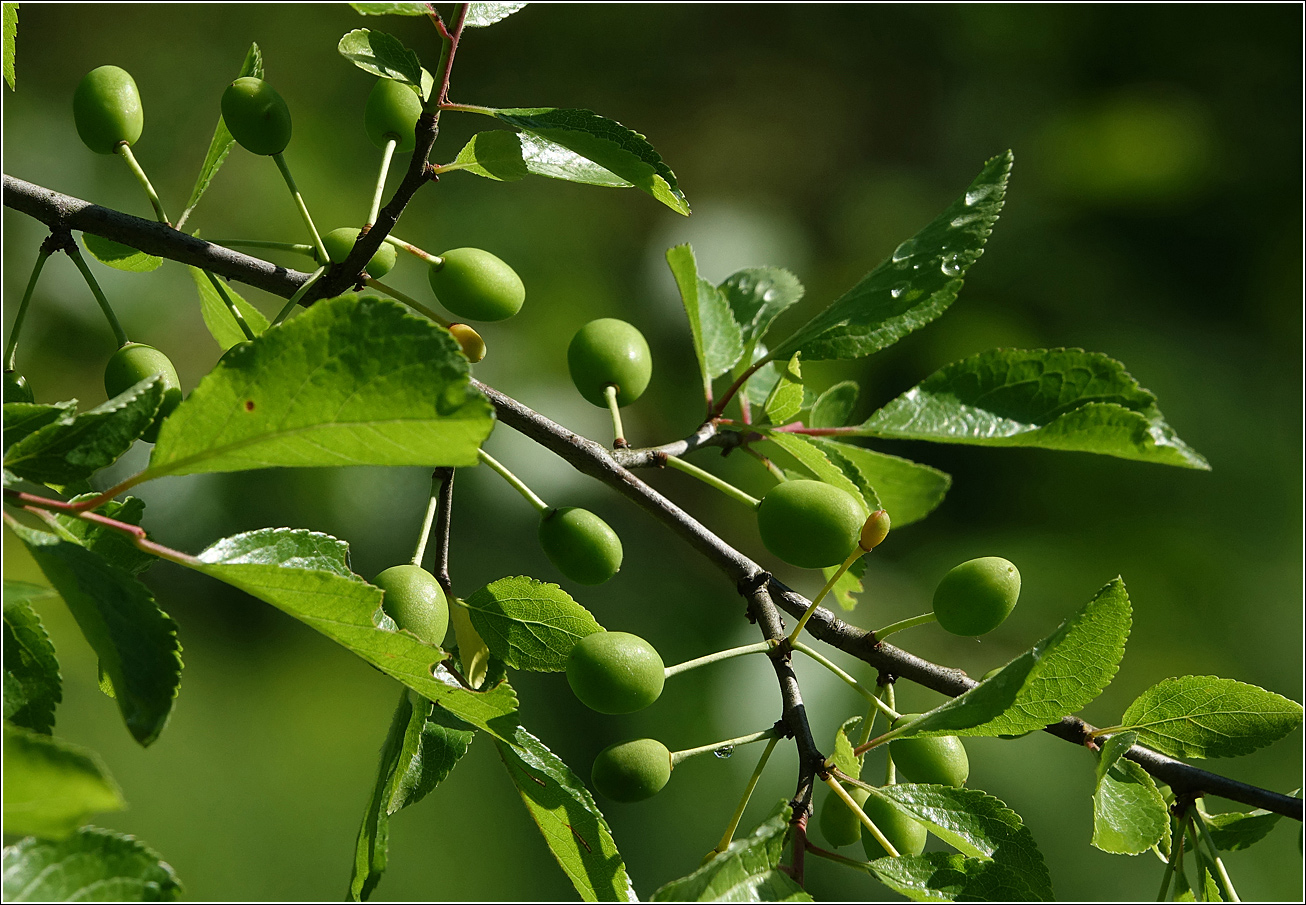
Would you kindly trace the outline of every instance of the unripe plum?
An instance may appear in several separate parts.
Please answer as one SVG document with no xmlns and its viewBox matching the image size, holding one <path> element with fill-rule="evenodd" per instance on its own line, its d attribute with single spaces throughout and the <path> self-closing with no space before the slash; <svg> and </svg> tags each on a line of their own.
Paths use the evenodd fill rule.
<svg viewBox="0 0 1306 905">
<path fill-rule="evenodd" d="M 599 407 L 607 407 L 605 391 L 609 385 L 615 386 L 617 406 L 623 407 L 634 402 L 643 394 L 651 378 L 652 364 L 650 349 L 642 333 L 631 324 L 617 318 L 602 318 L 587 323 L 575 334 L 568 348 L 568 365 L 573 382 L 584 399 Z"/>
<path fill-rule="evenodd" d="M 1014 565 L 1004 558 L 991 556 L 971 560 L 954 567 L 942 579 L 936 589 L 933 600 L 933 609 L 941 627 L 954 634 L 964 636 L 978 636 L 993 630 L 1005 620 L 1016 604 L 1021 586 L 1020 574 Z"/>
<path fill-rule="evenodd" d="M 780 483 L 766 492 L 757 510 L 758 529 L 764 543 L 771 553 L 791 565 L 813 569 L 841 564 L 857 545 L 866 514 L 862 504 L 846 491 L 824 482 L 812 480 L 792 480 Z"/>
<path fill-rule="evenodd" d="M 235 140 L 252 153 L 269 156 L 285 151 L 291 137 L 292 126 L 290 113 L 284 99 L 264 80 L 253 77 L 243 77 L 236 80 L 225 90 L 221 100 L 221 109 L 224 122 Z"/>
<path fill-rule="evenodd" d="M 900 855 L 922 853 L 928 837 L 928 832 L 925 826 L 892 802 L 873 794 L 863 804 L 863 809 Z M 866 856 L 872 861 L 889 854 L 869 831 L 863 830 L 861 839 Z"/>
<path fill-rule="evenodd" d="M 383 149 L 390 138 L 397 140 L 396 151 L 407 152 L 415 149 L 415 127 L 422 110 L 421 98 L 410 86 L 392 79 L 382 78 L 373 86 L 367 101 L 365 111 L 365 129 L 370 140 L 379 148 Z"/>
<path fill-rule="evenodd" d="M 889 742 L 889 752 L 898 770 L 907 778 L 913 782 L 962 787 L 970 774 L 967 754 L 960 738 L 953 736 L 934 737 L 895 739 Z M 892 723 L 892 729 L 917 719 L 922 714 L 904 714 Z"/>
<path fill-rule="evenodd" d="M 141 381 L 156 375 L 162 375 L 164 390 L 163 398 L 159 409 L 149 428 L 142 435 L 142 439 L 152 443 L 156 441 L 162 422 L 182 400 L 181 386 L 174 366 L 166 355 L 154 347 L 139 343 L 127 343 L 114 353 L 106 366 L 104 381 L 106 392 L 110 398 L 117 396 Z"/>
<path fill-rule="evenodd" d="M 437 298 L 444 307 L 460 317 L 475 321 L 499 321 L 512 317 L 522 308 L 525 296 L 524 284 L 514 270 L 498 257 L 483 249 L 466 247 L 453 249 L 440 255 L 440 262 L 431 264 L 428 273 L 429 282 Z"/>
<path fill-rule="evenodd" d="M 654 739 L 645 738 L 614 744 L 599 753 L 592 768 L 591 781 L 597 791 L 616 802 L 631 803 L 647 799 L 661 790 L 669 780 L 671 772 L 670 752 L 662 743 Z"/>
<path fill-rule="evenodd" d="M 400 628 L 411 632 L 423 641 L 436 646 L 440 646 L 448 629 L 449 611 L 446 595 L 433 574 L 412 563 L 393 566 L 377 574 L 372 583 L 386 592 L 382 601 L 382 608 Z"/>
<path fill-rule="evenodd" d="M 121 143 L 134 144 L 139 138 L 143 129 L 143 110 L 137 85 L 129 73 L 117 66 L 107 65 L 96 68 L 83 77 L 75 91 L 73 101 L 74 120 L 79 136 L 89 149 L 99 154 L 113 154 Z"/>
<path fill-rule="evenodd" d="M 600 631 L 582 638 L 572 649 L 566 671 L 568 682 L 579 700 L 595 711 L 607 714 L 629 713 L 645 708 L 657 700 L 663 689 L 665 670 L 664 663 L 655 648 L 641 637 L 629 633 Z"/>
<path fill-rule="evenodd" d="M 582 508 L 565 507 L 546 511 L 540 522 L 538 532 L 540 545 L 552 563 L 568 578 L 581 584 L 596 585 L 607 581 L 615 575 L 622 563 L 623 549 L 619 536 L 598 516 Z"/>
<path fill-rule="evenodd" d="M 345 261 L 357 240 L 361 230 L 355 228 L 344 227 L 330 231 L 321 237 L 331 263 L 338 264 Z M 383 241 L 366 266 L 366 272 L 372 277 L 378 279 L 386 275 L 396 264 L 396 251 L 393 245 Z"/>
</svg>

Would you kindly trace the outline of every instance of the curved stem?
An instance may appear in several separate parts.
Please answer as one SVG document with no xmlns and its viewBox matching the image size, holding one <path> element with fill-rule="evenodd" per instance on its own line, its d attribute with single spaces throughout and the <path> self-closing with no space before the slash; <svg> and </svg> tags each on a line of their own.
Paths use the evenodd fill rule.
<svg viewBox="0 0 1306 905">
<path fill-rule="evenodd" d="M 86 281 L 109 324 L 119 347 L 126 345 L 129 340 L 98 283 L 86 263 L 77 244 L 73 242 L 65 246 L 64 250 L 71 257 Z"/>
<path fill-rule="evenodd" d="M 431 488 L 428 503 L 416 548 L 411 561 L 413 565 L 421 566 L 430 534 L 440 502 L 441 492 L 445 483 L 442 474 L 438 471 L 432 474 Z"/>
<path fill-rule="evenodd" d="M 242 331 L 248 340 L 256 339 L 256 335 L 249 326 L 222 282 L 210 272 L 203 271 L 217 292 Z"/>
<path fill-rule="evenodd" d="M 838 580 L 866 551 L 858 545 L 830 578 L 802 615 L 789 637 L 790 644 L 794 643 L 822 601 Z"/>
<path fill-rule="evenodd" d="M 369 211 L 367 222 L 369 228 L 374 224 L 379 213 L 389 167 L 398 142 L 395 138 L 389 138 L 386 143 L 372 202 Z"/>
<path fill-rule="evenodd" d="M 630 448 L 624 437 L 624 432 L 617 397 L 618 390 L 615 385 L 609 384 L 604 389 L 604 395 L 612 420 L 614 432 L 614 440 L 613 447 L 619 449 Z"/>
<path fill-rule="evenodd" d="M 766 355 L 751 365 L 737 378 L 709 411 L 709 419 L 719 416 L 723 413 L 726 406 L 747 380 L 757 371 L 772 359 L 771 355 Z"/>
<path fill-rule="evenodd" d="M 274 249 L 290 251 L 318 260 L 314 246 L 310 244 L 294 243 L 260 240 L 232 239 L 213 239 L 208 241 L 215 245 L 234 248 L 241 247 Z"/>
<path fill-rule="evenodd" d="M 478 449 L 478 458 L 498 474 L 519 493 L 541 514 L 552 508 L 536 494 L 520 479 L 508 469 L 482 449 Z"/>
<path fill-rule="evenodd" d="M 313 272 L 307 280 L 298 288 L 272 322 L 270 326 L 276 326 L 285 320 L 312 286 L 325 274 L 328 267 L 324 265 Z"/>
<path fill-rule="evenodd" d="M 383 283 L 369 276 L 364 276 L 365 284 L 383 292 L 402 302 L 425 316 L 434 322 L 448 329 L 452 323 L 421 303 L 406 294 Z"/>
<path fill-rule="evenodd" d="M 38 251 L 38 255 L 14 320 L 9 339 L 5 347 L 3 368 L 7 371 L 14 371 L 15 365 L 17 344 L 28 307 L 42 270 L 52 251 L 43 243 Z"/>
<path fill-rule="evenodd" d="M 1170 857 L 1164 871 L 1160 890 L 1156 898 L 1156 902 L 1164 902 L 1167 895 L 1178 864 L 1179 850 L 1182 846 L 1183 838 L 1178 829 L 1178 821 L 1172 816 L 1170 821 L 1171 827 Z"/>
<path fill-rule="evenodd" d="M 801 642 L 790 642 L 794 650 L 801 652 L 817 662 L 836 675 L 870 702 L 878 709 L 883 711 L 890 719 L 897 719 L 899 714 L 891 707 L 882 702 L 876 694 L 865 687 L 847 672 L 819 653 Z"/>
<path fill-rule="evenodd" d="M 1236 902 L 1241 901 L 1234 888 L 1227 871 L 1220 856 L 1219 851 L 1202 815 L 1199 810 L 1194 809 L 1193 823 L 1207 849 L 1209 857 L 1214 864 L 1216 877 L 1222 888 L 1221 892 L 1227 901 Z"/>
<path fill-rule="evenodd" d="M 731 484 L 677 456 L 669 455 L 664 458 L 667 465 L 692 476 L 749 507 L 755 510 L 761 501 Z"/>
<path fill-rule="evenodd" d="M 282 152 L 272 155 L 294 199 L 301 216 L 312 237 L 319 261 L 328 262 L 329 256 L 303 199 L 291 174 Z"/>
<path fill-rule="evenodd" d="M 846 806 L 850 808 L 875 839 L 891 857 L 899 857 L 900 853 L 886 837 L 874 822 L 869 818 L 861 807 L 834 777 L 827 774 L 824 779 L 837 796 L 841 798 Z"/>
<path fill-rule="evenodd" d="M 170 226 L 171 222 L 164 211 L 158 196 L 143 169 L 137 161 L 128 144 L 124 142 L 118 145 L 115 151 L 125 160 L 145 191 L 155 211 L 158 221 Z"/>
<path fill-rule="evenodd" d="M 740 801 L 725 832 L 715 848 L 709 853 L 709 857 L 726 851 L 730 845 L 748 803 L 758 783 L 768 761 L 779 739 L 773 737 L 768 743 L 747 785 Z"/>
<path fill-rule="evenodd" d="M 443 258 L 429 253 L 417 246 L 396 237 L 392 234 L 385 236 L 385 241 L 406 252 L 420 259 L 429 264 L 443 265 Z"/>
<path fill-rule="evenodd" d="M 780 734 L 774 726 L 762 731 L 704 746 L 672 752 L 670 756 L 673 769 L 680 763 L 687 759 L 707 753 L 720 751 L 760 741 L 779 738 Z"/>
<path fill-rule="evenodd" d="M 665 668 L 664 673 L 664 679 L 710 664 L 754 653 L 764 653 L 776 647 L 771 641 L 763 641 L 752 644 L 721 651 Z"/>
<path fill-rule="evenodd" d="M 927 613 L 892 623 L 874 632 L 877 639 L 882 640 L 889 635 L 915 626 L 937 621 L 937 615 L 932 611 Z"/>
</svg>

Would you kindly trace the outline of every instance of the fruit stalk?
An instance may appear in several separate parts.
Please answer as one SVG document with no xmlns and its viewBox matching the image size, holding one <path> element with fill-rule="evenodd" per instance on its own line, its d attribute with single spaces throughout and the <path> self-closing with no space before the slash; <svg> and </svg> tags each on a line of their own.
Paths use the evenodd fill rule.
<svg viewBox="0 0 1306 905">
<path fill-rule="evenodd" d="M 150 181 L 131 150 L 129 144 L 123 142 L 117 146 L 116 151 L 126 162 L 146 193 L 160 223 L 171 226 L 171 222 L 164 210 L 157 194 Z"/>
<path fill-rule="evenodd" d="M 324 265 L 312 273 L 309 277 L 292 295 L 283 308 L 272 322 L 270 326 L 277 326 L 287 318 L 310 288 L 324 275 L 329 265 Z"/>
<path fill-rule="evenodd" d="M 866 552 L 859 546 L 852 551 L 847 558 L 830 578 L 808 607 L 789 636 L 790 645 L 795 645 L 796 640 L 822 601 L 842 575 Z"/>
<path fill-rule="evenodd" d="M 669 678 L 675 675 L 695 669 L 702 666 L 754 653 L 764 653 L 776 647 L 774 642 L 769 640 L 721 651 L 665 668 L 665 678 Z"/>
<path fill-rule="evenodd" d="M 262 240 L 230 239 L 214 239 L 208 240 L 211 244 L 234 248 L 241 247 L 276 249 L 291 251 L 310 257 L 316 258 L 315 248 L 311 244 L 282 242 Z"/>
<path fill-rule="evenodd" d="M 1193 823 L 1207 849 L 1209 859 L 1213 862 L 1217 879 L 1222 887 L 1221 891 L 1226 901 L 1237 902 L 1241 901 L 1234 888 L 1231 880 L 1221 858 L 1217 847 L 1211 835 L 1201 812 L 1194 809 Z"/>
<path fill-rule="evenodd" d="M 937 615 L 932 611 L 895 622 L 878 629 L 874 633 L 877 640 L 882 640 L 889 635 L 905 629 L 937 621 Z"/>
<path fill-rule="evenodd" d="M 778 739 L 781 735 L 774 726 L 765 730 L 699 747 L 672 752 L 670 756 L 673 768 L 685 760 L 702 754 L 729 749 L 743 745 L 765 740 Z"/>
<path fill-rule="evenodd" d="M 708 854 L 708 859 L 727 850 L 737 829 L 747 805 L 758 783 L 768 761 L 779 739 L 773 737 L 768 743 L 762 754 L 728 826 L 721 839 L 713 850 Z"/>
<path fill-rule="evenodd" d="M 841 783 L 832 776 L 827 774 L 823 779 L 836 795 L 842 799 L 845 805 L 851 809 L 880 845 L 893 857 L 900 857 L 899 852 L 876 825 L 843 787 Z"/>
<path fill-rule="evenodd" d="M 436 255 L 432 255 L 419 247 L 398 238 L 392 234 L 388 234 L 383 240 L 429 264 L 434 264 L 439 265 L 443 263 L 443 259 Z"/>
<path fill-rule="evenodd" d="M 254 340 L 256 336 L 248 325 L 240 311 L 220 280 L 207 270 L 203 272 L 215 289 L 242 331 L 248 340 Z"/>
<path fill-rule="evenodd" d="M 848 673 L 818 652 L 801 642 L 791 642 L 790 643 L 794 650 L 803 653 L 823 666 L 841 679 L 869 701 L 873 706 L 882 711 L 891 719 L 896 719 L 899 715 L 889 706 L 879 699 L 877 695 L 864 686 Z"/>
<path fill-rule="evenodd" d="M 314 241 L 314 246 L 320 261 L 329 261 L 329 256 L 303 199 L 291 174 L 282 152 L 271 155 L 276 163 L 294 199 L 301 216 Z"/>
<path fill-rule="evenodd" d="M 11 372 L 15 367 L 17 343 L 27 310 L 42 270 L 52 251 L 44 241 L 38 251 L 38 255 L 14 320 L 10 336 L 5 348 L 3 369 Z"/>
<path fill-rule="evenodd" d="M 733 485 L 690 463 L 678 457 L 668 455 L 665 460 L 667 465 L 692 476 L 732 498 L 755 510 L 761 501 L 746 493 Z"/>
<path fill-rule="evenodd" d="M 624 437 L 624 430 L 621 419 L 619 406 L 617 400 L 618 388 L 614 385 L 609 385 L 604 388 L 604 396 L 613 421 L 614 437 L 613 448 L 618 449 L 629 448 L 629 444 Z"/>
<path fill-rule="evenodd" d="M 108 321 L 119 347 L 125 346 L 129 340 L 98 283 L 90 270 L 81 254 L 79 247 L 74 243 L 67 244 L 64 249 L 74 262 L 82 274 Z"/>
<path fill-rule="evenodd" d="M 412 564 L 420 567 L 424 558 L 426 547 L 439 505 L 440 492 L 444 483 L 439 472 L 435 472 L 432 476 L 431 489 L 427 507 L 414 554 L 411 560 Z"/>
<path fill-rule="evenodd" d="M 379 213 L 383 194 L 390 164 L 398 142 L 396 138 L 389 138 L 386 143 L 371 205 L 369 209 L 367 224 L 369 228 L 375 223 Z"/>
<path fill-rule="evenodd" d="M 543 513 L 551 508 L 520 479 L 508 469 L 482 449 L 478 449 L 478 458 L 498 474 L 529 502 L 538 512 Z"/>
<path fill-rule="evenodd" d="M 364 277 L 366 285 L 379 290 L 402 302 L 441 326 L 447 329 L 453 324 L 424 305 L 401 291 L 393 288 L 368 275 Z"/>
</svg>

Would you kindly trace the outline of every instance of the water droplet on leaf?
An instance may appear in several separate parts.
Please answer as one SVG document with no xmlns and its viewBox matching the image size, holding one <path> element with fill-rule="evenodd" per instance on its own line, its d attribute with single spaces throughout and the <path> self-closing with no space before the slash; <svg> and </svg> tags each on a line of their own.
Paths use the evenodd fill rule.
<svg viewBox="0 0 1306 905">
<path fill-rule="evenodd" d="M 732 745 L 727 745 L 712 751 L 715 757 L 723 759 L 728 758 L 733 754 L 734 748 Z"/>
</svg>

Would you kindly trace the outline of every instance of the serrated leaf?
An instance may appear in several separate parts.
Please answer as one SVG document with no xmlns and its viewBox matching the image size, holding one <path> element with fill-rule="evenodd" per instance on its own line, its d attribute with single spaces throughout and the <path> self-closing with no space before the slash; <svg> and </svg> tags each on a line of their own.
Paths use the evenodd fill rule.
<svg viewBox="0 0 1306 905">
<path fill-rule="evenodd" d="M 855 609 L 857 602 L 857 595 L 864 591 L 862 579 L 865 573 L 866 561 L 864 557 L 859 559 L 837 579 L 829 593 L 836 599 L 842 609 L 849 611 Z M 835 566 L 823 568 L 822 573 L 824 578 L 827 582 L 840 567 Z"/>
<path fill-rule="evenodd" d="M 835 767 L 847 776 L 856 779 L 860 778 L 863 758 L 854 754 L 854 744 L 850 739 L 848 734 L 851 729 L 861 724 L 863 717 L 855 716 L 844 721 L 836 732 L 832 757 Z"/>
<path fill-rule="evenodd" d="M 510 737 L 516 722 L 517 697 L 506 681 L 476 693 L 464 687 L 445 668 L 434 669 L 446 656 L 443 651 L 396 627 L 380 608 L 382 592 L 348 569 L 348 545 L 328 535 L 300 529 L 261 529 L 222 539 L 201 552 L 188 566 L 234 586 L 292 615 L 420 694 L 442 706 L 458 718 L 497 737 Z"/>
<path fill-rule="evenodd" d="M 766 400 L 780 379 L 780 367 L 778 362 L 768 362 L 747 379 L 743 390 L 750 404 L 754 406 L 763 406 Z"/>
<path fill-rule="evenodd" d="M 234 144 L 234 139 L 220 114 L 208 149 L 185 209 L 176 224 L 176 229 L 181 229 L 220 169 Z M 261 52 L 256 43 L 252 43 L 247 53 L 236 78 L 251 77 L 264 78 L 264 71 Z"/>
<path fill-rule="evenodd" d="M 1012 162 L 1011 152 L 990 159 L 964 195 L 921 231 L 907 241 L 859 283 L 772 350 L 773 358 L 786 358 L 800 350 L 807 360 L 859 358 L 878 352 L 938 317 L 952 303 L 962 286 L 966 270 L 978 259 L 1001 209 Z"/>
<path fill-rule="evenodd" d="M 878 499 L 872 495 L 868 498 L 863 487 L 851 478 L 838 463 L 834 462 L 814 443 L 807 436 L 781 431 L 767 432 L 767 441 L 762 447 L 771 458 L 789 471 L 794 464 L 807 476 L 839 488 L 861 502 L 866 515 L 878 508 Z"/>
<path fill-rule="evenodd" d="M 725 852 L 718 854 L 688 876 L 664 885 L 653 894 L 651 901 L 725 901 L 729 902 L 812 901 L 811 897 L 787 874 L 777 869 L 788 839 L 789 821 L 793 812 L 786 802 L 780 802 L 768 818 L 747 837 L 735 839 Z"/>
<path fill-rule="evenodd" d="M 745 353 L 739 326 L 724 295 L 712 284 L 699 276 L 695 257 L 690 244 L 681 244 L 666 251 L 666 259 L 676 282 L 690 326 L 692 339 L 706 398 L 711 398 L 711 381 L 730 370 Z"/>
<path fill-rule="evenodd" d="M 1033 837 L 1018 815 L 998 799 L 978 790 L 926 784 L 900 784 L 872 789 L 871 793 L 894 802 L 950 845 L 972 858 L 992 859 L 985 878 L 986 885 L 1003 891 L 995 900 L 1009 899 L 1042 901 L 1051 899 L 1053 894 L 1050 875 Z"/>
<path fill-rule="evenodd" d="M 489 26 L 503 20 L 524 8 L 527 2 L 474 2 L 468 4 L 468 11 L 464 20 L 464 27 L 476 28 Z"/>
<path fill-rule="evenodd" d="M 23 542 L 47 578 L 62 597 L 98 657 L 102 678 L 111 684 L 118 707 L 131 734 L 144 747 L 156 740 L 167 722 L 180 684 L 182 663 L 176 623 L 157 606 L 149 590 L 132 575 L 78 544 L 12 521 L 8 525 Z"/>
<path fill-rule="evenodd" d="M 145 379 L 97 407 L 69 418 L 59 418 L 32 432 L 6 450 L 3 467 L 16 474 L 34 481 L 63 484 L 83 480 L 117 460 L 151 424 L 163 399 L 165 389 L 161 376 L 155 375 Z"/>
<path fill-rule="evenodd" d="M 997 348 L 948 365 L 870 416 L 855 433 L 868 436 L 1002 447 L 1027 447 L 1088 452 L 1190 468 L 1210 469 L 1205 460 L 1182 441 L 1164 420 L 1153 395 L 1128 374 L 1121 363 L 1101 354 L 1075 349 L 1014 350 Z"/>
<path fill-rule="evenodd" d="M 422 68 L 418 56 L 398 39 L 387 33 L 364 28 L 353 30 L 342 37 L 338 44 L 337 51 L 361 69 L 374 75 L 395 80 L 410 85 L 418 91 L 422 90 Z"/>
<path fill-rule="evenodd" d="M 349 895 L 355 901 L 365 901 L 374 890 L 387 865 L 389 818 L 403 808 L 420 800 L 445 778 L 469 748 L 474 732 L 444 710 L 406 688 L 402 692 L 381 751 L 377 778 L 358 835 Z"/>
<path fill-rule="evenodd" d="M 82 240 L 87 252 L 98 261 L 110 267 L 124 272 L 141 273 L 152 272 L 162 266 L 163 259 L 146 253 L 116 241 L 89 233 L 82 233 Z"/>
<path fill-rule="evenodd" d="M 8 835 L 29 835 L 58 839 L 68 836 L 93 813 L 120 810 L 126 806 L 117 787 L 94 752 L 53 737 L 28 730 L 6 722 L 4 726 L 3 751 L 4 770 L 3 795 L 4 832 Z M 9 901 L 8 868 L 5 864 L 5 901 Z"/>
<path fill-rule="evenodd" d="M 201 315 L 210 333 L 224 352 L 248 338 L 204 270 L 192 266 L 188 268 L 195 284 L 200 299 Z M 223 287 L 241 315 L 247 325 L 256 336 L 261 335 L 269 325 L 267 317 L 241 296 L 225 281 Z"/>
<path fill-rule="evenodd" d="M 865 864 L 859 863 L 852 865 L 874 876 L 891 889 L 915 901 L 1020 901 L 1028 884 L 1014 882 L 1011 868 L 986 859 L 968 857 L 957 853 L 928 852 L 920 855 L 903 855 L 897 858 L 885 857 Z"/>
<path fill-rule="evenodd" d="M 58 842 L 24 839 L 3 850 L 3 897 L 5 902 L 123 901 L 175 901 L 183 889 L 173 869 L 154 851 L 131 836 L 87 826 L 68 839 Z"/>
<path fill-rule="evenodd" d="M 851 471 L 869 502 L 868 488 L 880 507 L 888 512 L 896 529 L 923 519 L 941 503 L 951 485 L 951 477 L 946 473 L 927 465 L 822 437 L 812 437 L 814 444 L 847 472 Z"/>
<path fill-rule="evenodd" d="M 429 12 L 429 5 L 424 2 L 376 2 L 372 3 L 349 3 L 354 10 L 363 15 L 427 16 Z"/>
<path fill-rule="evenodd" d="M 3 681 L 4 719 L 26 729 L 49 735 L 55 724 L 55 709 L 62 699 L 61 677 L 55 650 L 31 602 L 57 596 L 52 589 L 20 581 L 4 580 L 3 585 Z"/>
<path fill-rule="evenodd" d="M 78 544 L 134 577 L 138 576 L 157 561 L 157 557 L 138 548 L 123 532 L 109 528 L 96 522 L 69 515 L 55 513 L 54 520 L 59 535 Z M 144 502 L 139 498 L 129 496 L 120 501 L 112 500 L 97 507 L 95 512 L 118 521 L 140 526 L 144 511 Z M 99 495 L 92 492 L 73 497 L 70 502 L 77 503 Z"/>
<path fill-rule="evenodd" d="M 528 811 L 555 859 L 584 901 L 637 901 L 634 891 L 607 822 L 587 788 L 562 760 L 522 727 L 518 726 L 510 743 L 496 740 L 496 747 Z"/>
<path fill-rule="evenodd" d="M 591 614 L 557 585 L 543 582 L 523 575 L 497 580 L 474 592 L 465 602 L 472 623 L 492 653 L 512 668 L 546 672 L 565 670 L 572 648 L 582 637 L 603 630 Z"/>
<path fill-rule="evenodd" d="M 1113 853 L 1135 855 L 1145 852 L 1158 843 L 1169 829 L 1170 819 L 1165 802 L 1150 775 L 1140 765 L 1124 759 L 1124 755 L 1136 741 L 1135 733 L 1125 732 L 1112 737 L 1103 745 L 1096 771 L 1097 782 L 1094 794 L 1094 824 L 1092 844 L 1101 850 Z"/>
<path fill-rule="evenodd" d="M 687 216 L 690 212 L 688 203 L 678 186 L 675 175 L 644 136 L 589 110 L 546 107 L 532 108 L 509 108 L 493 110 L 489 114 L 519 129 L 564 147 L 634 185 L 677 212 Z"/>
<path fill-rule="evenodd" d="M 77 399 L 51 404 L 27 403 L 3 403 L 3 441 L 6 454 L 11 447 L 42 428 L 57 422 L 70 422 L 77 415 Z"/>
<path fill-rule="evenodd" d="M 216 366 L 164 422 L 146 473 L 149 479 L 165 475 L 233 471 L 257 468 L 359 465 L 471 465 L 477 461 L 477 449 L 493 427 L 493 411 L 486 397 L 469 387 L 469 365 L 449 331 L 408 313 L 398 304 L 373 298 L 344 296 L 318 302 L 312 308 L 261 335 Z"/>
<path fill-rule="evenodd" d="M 837 383 L 821 393 L 811 407 L 810 413 L 806 421 L 807 426 L 811 428 L 832 428 L 845 426 L 850 419 L 858 397 L 859 389 L 856 382 L 850 380 Z"/>
<path fill-rule="evenodd" d="M 763 339 L 776 317 L 803 297 L 805 290 L 796 276 L 787 270 L 777 267 L 744 268 L 729 277 L 717 287 L 727 300 L 741 331 L 741 337 L 746 347 L 752 348 Z"/>
<path fill-rule="evenodd" d="M 17 17 L 19 4 L 15 2 L 5 2 L 3 6 L 3 73 L 5 81 L 11 90 L 16 90 L 16 70 L 15 66 L 16 52 Z"/>
<path fill-rule="evenodd" d="M 802 383 L 800 355 L 796 353 L 779 371 L 779 378 L 766 399 L 763 407 L 766 419 L 773 425 L 783 425 L 795 417 L 802 408 L 804 399 L 804 388 Z"/>
<path fill-rule="evenodd" d="M 628 188 L 633 185 L 596 164 L 558 144 L 530 134 L 502 130 L 478 133 L 465 145 L 453 162 L 441 170 L 461 169 L 479 176 L 499 181 L 516 181 L 532 174 L 573 182 L 608 187 Z"/>
<path fill-rule="evenodd" d="M 1212 815 L 1203 815 L 1213 841 L 1217 849 L 1223 851 L 1235 851 L 1245 849 L 1264 838 L 1280 820 L 1282 815 L 1261 809 L 1255 809 L 1248 812 L 1231 812 Z"/>
<path fill-rule="evenodd" d="M 1212 676 L 1186 676 L 1164 680 L 1143 692 L 1127 709 L 1121 720 L 1121 730 L 1137 732 L 1139 743 L 1173 757 L 1229 757 L 1242 755 L 1277 741 L 1298 727 L 1302 720 L 1302 705 L 1254 685 Z"/>
</svg>

